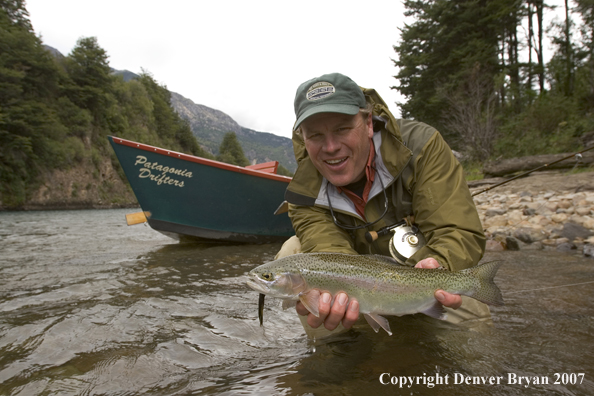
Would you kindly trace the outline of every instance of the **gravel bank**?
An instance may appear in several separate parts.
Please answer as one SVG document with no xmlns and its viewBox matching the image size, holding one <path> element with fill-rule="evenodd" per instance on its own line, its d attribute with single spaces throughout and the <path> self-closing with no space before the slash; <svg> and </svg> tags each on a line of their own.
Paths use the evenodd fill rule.
<svg viewBox="0 0 594 396">
<path fill-rule="evenodd" d="M 571 175 L 555 173 L 546 173 L 512 182 L 475 196 L 474 200 L 488 240 L 487 250 L 497 250 L 552 249 L 586 256 L 594 258 L 594 173 Z M 470 183 L 472 192 L 478 192 L 485 188 L 484 182 Z"/>
</svg>

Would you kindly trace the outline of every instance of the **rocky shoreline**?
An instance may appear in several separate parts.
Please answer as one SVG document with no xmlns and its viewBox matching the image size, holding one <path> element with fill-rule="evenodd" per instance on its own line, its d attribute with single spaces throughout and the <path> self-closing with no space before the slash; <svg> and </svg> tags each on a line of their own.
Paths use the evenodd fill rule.
<svg viewBox="0 0 594 396">
<path fill-rule="evenodd" d="M 516 181 L 514 185 L 504 186 L 476 195 L 474 199 L 486 235 L 488 239 L 487 250 L 555 250 L 594 258 L 594 172 L 581 175 L 547 174 L 538 176 L 538 179 Z M 471 191 L 478 192 L 485 187 L 474 188 L 471 184 Z"/>
</svg>

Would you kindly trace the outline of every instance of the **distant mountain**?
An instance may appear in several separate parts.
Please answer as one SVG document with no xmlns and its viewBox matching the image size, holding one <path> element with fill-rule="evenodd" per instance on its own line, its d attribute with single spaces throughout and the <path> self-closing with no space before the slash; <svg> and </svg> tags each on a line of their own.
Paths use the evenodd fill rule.
<svg viewBox="0 0 594 396">
<path fill-rule="evenodd" d="M 124 78 L 122 79 L 127 82 L 134 79 L 139 77 L 138 75 L 134 73 L 127 70 L 117 70 L 112 68 L 112 74 L 116 75 L 120 75 Z"/>
<path fill-rule="evenodd" d="M 64 58 L 64 55 L 58 50 L 50 46 L 44 44 L 43 47 L 43 48 L 49 52 L 56 58 L 60 60 Z"/>
<path fill-rule="evenodd" d="M 257 163 L 276 160 L 293 173 L 297 167 L 293 152 L 291 139 L 264 132 L 260 132 L 241 126 L 229 116 L 222 112 L 203 105 L 197 104 L 177 93 L 171 91 L 171 100 L 173 108 L 184 118 L 188 120 L 193 133 L 205 149 L 216 155 L 225 134 L 229 132 L 235 132 L 247 158 L 251 161 Z"/>
<path fill-rule="evenodd" d="M 171 103 L 173 107 L 181 117 L 189 121 L 192 132 L 203 148 L 214 155 L 218 154 L 218 149 L 226 133 L 235 132 L 247 158 L 253 163 L 260 163 L 275 160 L 294 173 L 296 169 L 296 163 L 293 152 L 291 139 L 264 132 L 260 132 L 241 126 L 229 116 L 223 112 L 194 102 L 175 92 L 171 92 Z M 113 69 L 112 73 L 123 77 L 124 81 L 128 81 L 139 76 L 127 70 L 117 70 Z"/>
</svg>

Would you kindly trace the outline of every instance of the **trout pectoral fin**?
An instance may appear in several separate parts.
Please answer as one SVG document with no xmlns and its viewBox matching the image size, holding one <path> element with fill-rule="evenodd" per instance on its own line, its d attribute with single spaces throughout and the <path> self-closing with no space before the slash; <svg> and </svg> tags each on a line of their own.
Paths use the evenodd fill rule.
<svg viewBox="0 0 594 396">
<path fill-rule="evenodd" d="M 299 296 L 299 299 L 306 308 L 310 313 L 314 314 L 314 316 L 319 317 L 319 304 L 320 292 L 314 289 L 306 293 Z"/>
<path fill-rule="evenodd" d="M 434 304 L 424 311 L 422 311 L 422 313 L 431 317 L 442 320 L 446 320 L 447 316 L 447 313 L 442 304 L 436 300 Z"/>
<path fill-rule="evenodd" d="M 377 334 L 381 326 L 391 337 L 392 333 L 387 319 L 383 317 L 378 314 L 370 313 L 366 314 L 363 314 L 368 323 L 374 330 Z"/>
</svg>

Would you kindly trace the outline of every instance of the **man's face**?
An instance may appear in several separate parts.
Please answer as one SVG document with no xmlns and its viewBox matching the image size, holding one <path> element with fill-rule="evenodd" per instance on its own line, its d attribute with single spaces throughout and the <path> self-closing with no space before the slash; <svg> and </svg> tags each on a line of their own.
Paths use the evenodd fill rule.
<svg viewBox="0 0 594 396">
<path fill-rule="evenodd" d="M 344 186 L 359 180 L 364 176 L 370 149 L 370 139 L 373 135 L 373 130 L 371 116 L 364 119 L 361 113 L 352 116 L 338 113 L 319 113 L 305 120 L 301 126 L 306 149 L 314 165 L 323 176 L 331 183 L 336 186 Z"/>
</svg>

